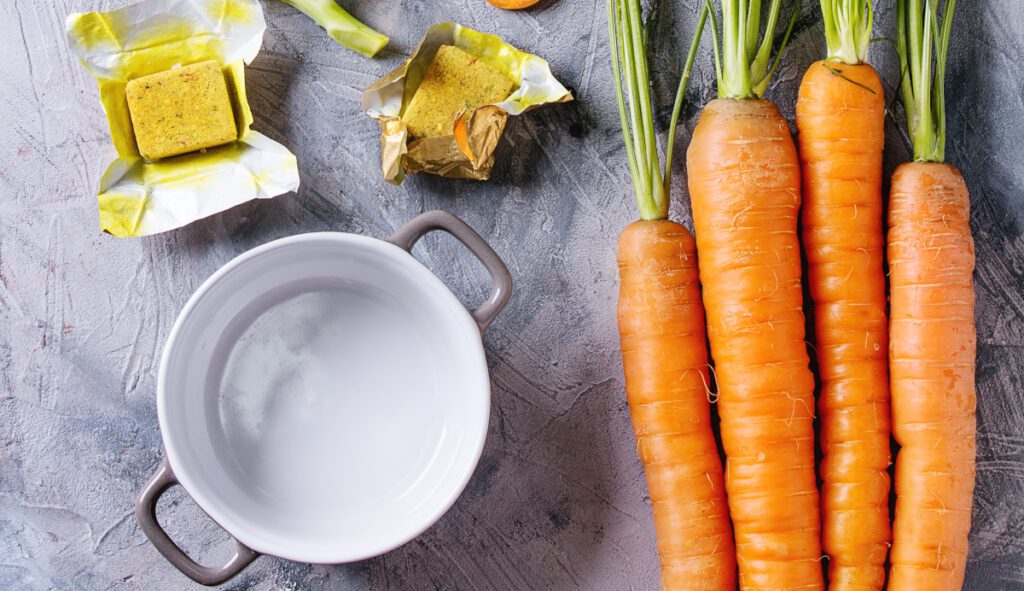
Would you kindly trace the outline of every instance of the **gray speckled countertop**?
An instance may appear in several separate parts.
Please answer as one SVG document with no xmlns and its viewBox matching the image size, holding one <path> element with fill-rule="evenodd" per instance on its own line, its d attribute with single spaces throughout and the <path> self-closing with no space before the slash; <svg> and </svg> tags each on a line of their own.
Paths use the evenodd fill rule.
<svg viewBox="0 0 1024 591">
<path fill-rule="evenodd" d="M 194 289 L 219 266 L 253 246 L 294 233 L 335 229 L 383 237 L 421 211 L 439 208 L 457 213 L 485 236 L 508 262 L 517 283 L 511 303 L 485 337 L 494 388 L 490 431 L 483 458 L 465 494 L 437 525 L 405 547 L 379 558 L 344 566 L 311 566 L 263 557 L 227 589 L 655 589 L 658 577 L 651 516 L 625 405 L 615 324 L 617 234 L 635 215 L 610 83 L 604 1 L 545 0 L 533 11 L 506 14 L 478 0 L 341 0 L 352 11 L 393 38 L 380 59 L 368 60 L 337 46 L 310 21 L 276 0 L 264 0 L 268 28 L 262 52 L 246 73 L 256 129 L 284 142 L 298 154 L 303 188 L 271 201 L 255 202 L 152 238 L 120 240 L 99 233 L 94 193 L 101 173 L 114 154 L 94 81 L 66 49 L 63 20 L 69 12 L 118 7 L 123 0 L 1 0 L 0 5 L 0 412 L 0 589 L 195 589 L 158 554 L 138 529 L 131 510 L 135 495 L 162 458 L 154 395 L 158 355 L 174 318 Z M 972 223 L 977 244 L 979 464 L 967 589 L 982 591 L 1024 588 L 1024 163 L 1021 157 L 1024 110 L 1024 11 L 1019 0 L 959 2 L 949 68 L 949 159 L 962 168 L 972 193 Z M 377 127 L 357 107 L 362 88 L 399 63 L 428 25 L 447 19 L 493 33 L 544 57 L 580 100 L 527 114 L 509 125 L 492 182 L 484 184 L 418 176 L 395 188 L 380 181 Z M 675 78 L 700 3 L 695 0 L 661 0 L 655 45 L 660 124 L 666 122 Z M 815 1 L 806 3 L 790 50 L 768 93 L 791 119 L 800 74 L 824 49 Z M 174 536 L 204 560 L 224 559 L 230 542 L 178 488 L 166 497 L 160 509 Z M 486 274 L 450 239 L 430 238 L 416 253 L 468 301 L 486 294 Z M 680 142 L 686 142 L 700 104 L 711 97 L 714 78 L 707 52 L 699 58 Z M 674 217 L 689 223 L 682 157 L 676 165 Z M 892 126 L 887 144 L 887 170 L 907 158 L 907 148 Z M 890 84 L 898 77 L 890 49 L 882 43 L 872 58 Z M 878 10 L 879 35 L 891 34 L 892 2 Z"/>
</svg>

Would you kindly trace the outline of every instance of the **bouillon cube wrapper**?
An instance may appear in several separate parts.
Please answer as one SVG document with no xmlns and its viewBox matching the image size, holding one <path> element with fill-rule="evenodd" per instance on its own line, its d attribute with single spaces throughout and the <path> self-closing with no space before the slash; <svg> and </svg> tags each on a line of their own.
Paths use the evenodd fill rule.
<svg viewBox="0 0 1024 591">
<path fill-rule="evenodd" d="M 486 34 L 452 23 L 443 23 L 429 28 L 418 47 L 403 65 L 374 83 L 363 93 L 363 108 L 381 124 L 382 168 L 384 179 L 399 184 L 405 173 L 423 172 L 454 178 L 485 180 L 489 178 L 494 162 L 494 152 L 509 117 L 546 104 L 571 101 L 571 93 L 554 78 L 546 61 L 535 55 L 520 51 L 493 35 Z"/>
<path fill-rule="evenodd" d="M 266 26 L 259 0 L 145 0 L 118 10 L 69 15 L 66 26 L 69 46 L 96 79 L 118 157 L 101 177 L 98 197 L 101 229 L 116 236 L 141 236 L 167 231 L 256 198 L 270 198 L 297 188 L 299 182 L 296 157 L 282 145 L 249 128 L 253 120 L 245 93 L 244 66 L 258 54 Z"/>
</svg>

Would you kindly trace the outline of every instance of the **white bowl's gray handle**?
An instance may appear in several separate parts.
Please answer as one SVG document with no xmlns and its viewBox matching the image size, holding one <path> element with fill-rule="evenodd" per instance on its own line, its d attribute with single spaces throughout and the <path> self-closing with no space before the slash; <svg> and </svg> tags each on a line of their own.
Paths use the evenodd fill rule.
<svg viewBox="0 0 1024 591">
<path fill-rule="evenodd" d="M 234 539 L 236 547 L 233 555 L 223 566 L 217 567 L 202 566 L 194 561 L 179 548 L 157 521 L 156 506 L 161 495 L 178 481 L 165 458 L 161 466 L 143 488 L 136 503 L 135 509 L 136 517 L 143 531 L 157 550 L 176 568 L 191 579 L 203 585 L 211 586 L 220 584 L 237 575 L 261 554 Z"/>
<path fill-rule="evenodd" d="M 512 279 L 508 268 L 497 254 L 483 238 L 467 224 L 452 214 L 444 211 L 434 210 L 419 215 L 396 232 L 388 241 L 410 252 L 418 240 L 426 234 L 434 230 L 445 231 L 460 241 L 482 263 L 489 273 L 492 281 L 492 290 L 487 300 L 470 312 L 482 332 L 489 326 L 508 302 L 512 291 Z"/>
</svg>

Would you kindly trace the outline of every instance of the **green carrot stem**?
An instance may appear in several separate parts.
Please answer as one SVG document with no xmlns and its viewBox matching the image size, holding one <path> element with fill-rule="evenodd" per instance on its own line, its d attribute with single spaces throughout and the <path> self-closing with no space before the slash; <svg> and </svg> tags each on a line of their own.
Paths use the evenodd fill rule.
<svg viewBox="0 0 1024 591">
<path fill-rule="evenodd" d="M 695 37 L 691 44 L 680 79 L 674 102 L 667 139 L 666 158 L 664 173 L 664 191 L 666 195 L 670 194 L 672 168 L 671 164 L 673 160 L 677 125 L 688 84 L 697 52 L 700 39 L 709 15 L 709 9 L 706 3 L 701 11 Z"/>
<path fill-rule="evenodd" d="M 705 8 L 708 12 L 711 20 L 712 41 L 717 88 L 720 89 L 724 87 L 722 59 L 720 52 L 719 26 L 715 11 L 711 0 L 705 0 Z"/>
<path fill-rule="evenodd" d="M 659 211 L 665 211 L 667 217 L 668 202 L 663 193 L 659 174 L 657 145 L 651 106 L 649 75 L 647 64 L 647 51 L 639 2 L 629 2 L 626 6 L 630 19 L 630 32 L 634 39 L 633 48 L 635 54 L 635 66 L 634 77 L 638 103 L 645 106 L 640 112 L 641 116 L 640 124 L 645 138 L 650 138 L 644 143 L 645 153 L 644 161 L 647 171 L 645 178 L 645 187 L 652 195 Z"/>
<path fill-rule="evenodd" d="M 683 69 L 670 123 L 664 169 L 659 162 L 657 136 L 654 124 L 645 32 L 639 0 L 607 0 L 609 40 L 616 100 L 635 195 L 642 220 L 667 219 L 669 206 L 671 166 L 675 135 L 682 103 L 708 10 L 704 8 L 701 13 L 699 29 L 693 40 Z"/>
<path fill-rule="evenodd" d="M 642 201 L 640 197 L 644 194 L 640 181 L 640 175 L 632 136 L 629 132 L 630 126 L 627 116 L 627 105 L 624 91 L 621 84 L 622 76 L 620 65 L 622 53 L 619 44 L 619 20 L 618 11 L 613 0 L 608 0 L 608 9 L 609 43 L 612 57 L 611 61 L 615 92 L 617 101 L 620 120 L 620 126 L 623 137 L 632 181 L 642 217 L 652 214 L 652 210 L 647 208 L 647 203 Z"/>
<path fill-rule="evenodd" d="M 372 57 L 388 44 L 389 38 L 362 23 L 336 4 L 335 0 L 282 0 L 305 14 L 326 30 L 335 41 L 368 57 Z"/>
<path fill-rule="evenodd" d="M 759 97 L 763 96 L 769 81 L 773 76 L 781 61 L 781 51 L 788 43 L 795 25 L 796 19 L 799 13 L 800 4 L 800 0 L 796 0 L 795 6 L 791 13 L 790 19 L 785 32 L 781 43 L 779 52 L 775 54 L 772 64 L 766 73 L 761 77 L 761 81 L 754 86 L 755 94 Z M 774 21 L 772 27 L 774 30 Z"/>
<path fill-rule="evenodd" d="M 897 47 L 901 68 L 901 93 L 915 161 L 942 162 L 944 158 L 946 129 L 945 114 L 944 83 L 949 41 L 955 5 L 955 0 L 946 0 L 939 19 L 939 0 L 897 0 Z"/>
<path fill-rule="evenodd" d="M 828 59 L 837 60 L 850 65 L 866 63 L 870 43 L 873 20 L 872 0 L 820 0 L 822 14 L 828 50 Z"/>
<path fill-rule="evenodd" d="M 650 109 L 650 104 L 641 100 L 639 86 L 645 82 L 639 79 L 639 70 L 636 64 L 637 59 L 646 60 L 646 50 L 637 51 L 635 46 L 643 43 L 642 39 L 633 34 L 632 15 L 627 6 L 619 5 L 618 10 L 621 20 L 619 25 L 620 35 L 620 49 L 622 53 L 624 71 L 629 100 L 630 128 L 634 135 L 633 143 L 639 175 L 638 180 L 642 194 L 650 201 L 649 207 L 660 216 L 660 208 L 652 189 L 653 185 L 650 178 L 649 151 L 649 144 L 654 141 L 653 137 L 649 138 L 646 132 L 646 127 L 643 123 L 644 117 L 642 111 Z"/>
<path fill-rule="evenodd" d="M 787 45 L 800 5 L 800 0 L 796 0 L 781 46 L 772 60 L 773 35 L 778 24 L 782 0 L 771 0 L 768 9 L 768 18 L 762 31 L 761 21 L 762 5 L 761 0 L 719 0 L 722 14 L 722 31 L 720 40 L 716 31 L 714 44 L 719 97 L 736 99 L 759 98 L 763 95 L 771 78 L 778 66 L 778 56 Z M 713 27 L 717 30 L 717 24 L 712 13 Z"/>
<path fill-rule="evenodd" d="M 774 2 L 770 5 L 769 12 L 769 17 L 766 25 L 766 29 L 769 33 L 765 34 L 753 59 L 750 63 L 750 76 L 752 81 L 756 81 L 754 91 L 759 96 L 763 94 L 763 90 L 757 93 L 757 86 L 762 83 L 766 86 L 768 81 L 766 76 L 770 62 L 773 37 L 770 32 L 773 32 L 778 22 L 778 18 L 781 7 L 781 2 Z M 748 57 L 752 54 L 748 52 Z"/>
</svg>

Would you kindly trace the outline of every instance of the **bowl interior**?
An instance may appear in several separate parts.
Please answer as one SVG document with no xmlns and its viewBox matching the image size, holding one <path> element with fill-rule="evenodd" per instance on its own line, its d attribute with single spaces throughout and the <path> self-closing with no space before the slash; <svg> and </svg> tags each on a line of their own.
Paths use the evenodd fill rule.
<svg viewBox="0 0 1024 591">
<path fill-rule="evenodd" d="M 347 234 L 325 233 L 286 238 L 246 253 L 222 268 L 194 295 L 176 323 L 164 355 L 159 382 L 160 423 L 171 466 L 195 501 L 231 534 L 257 551 L 306 562 L 331 563 L 352 561 L 383 553 L 415 537 L 444 513 L 466 485 L 482 449 L 489 410 L 489 382 L 479 332 L 463 306 L 437 278 L 405 251 L 382 241 Z"/>
</svg>

